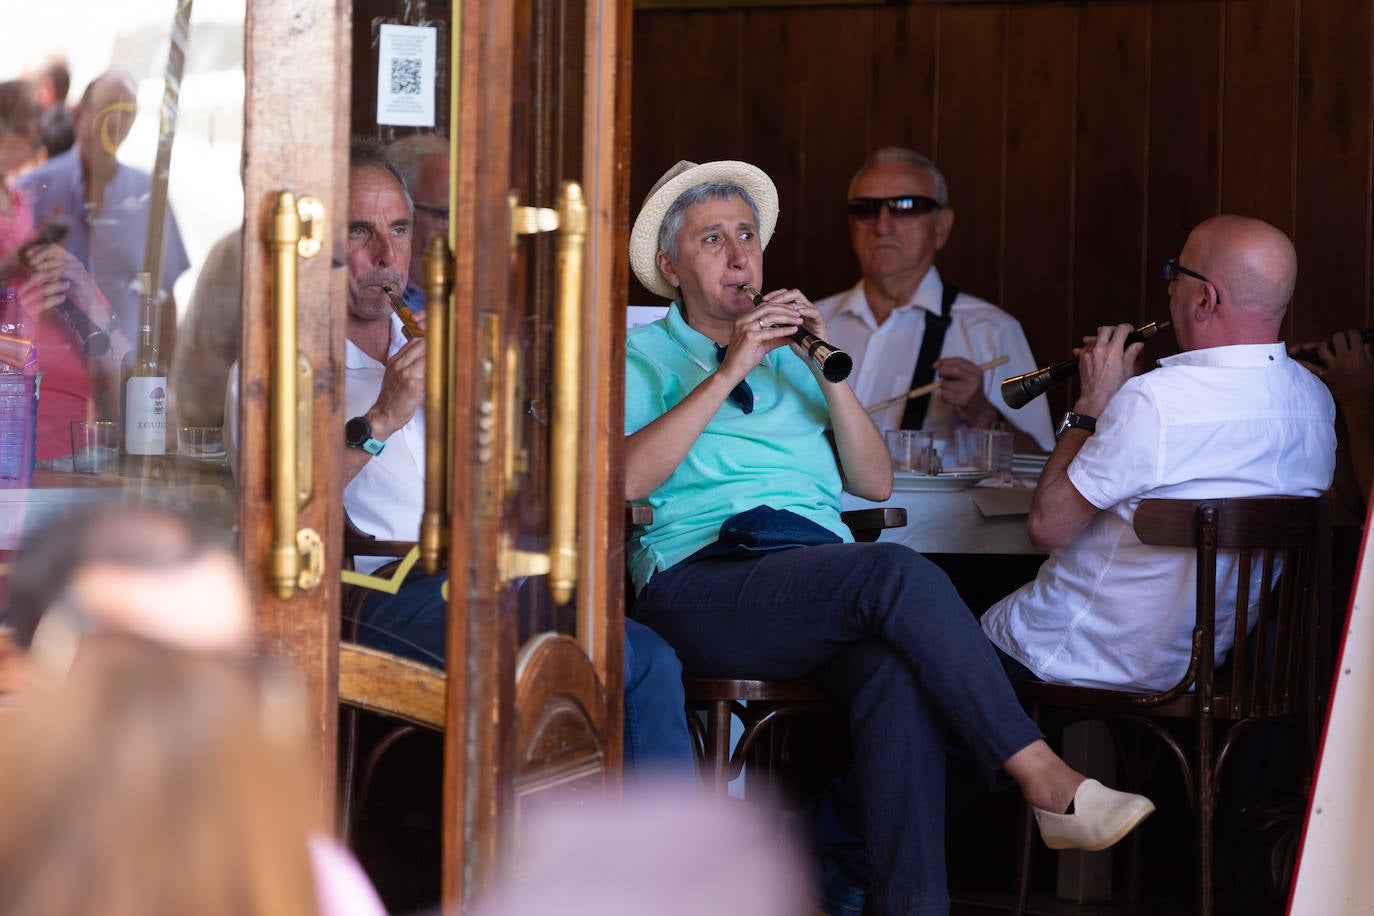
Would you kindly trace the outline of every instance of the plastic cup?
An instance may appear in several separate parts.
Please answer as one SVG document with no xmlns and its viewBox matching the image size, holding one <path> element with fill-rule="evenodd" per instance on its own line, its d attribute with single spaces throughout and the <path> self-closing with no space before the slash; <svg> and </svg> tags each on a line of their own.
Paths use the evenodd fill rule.
<svg viewBox="0 0 1374 916">
<path fill-rule="evenodd" d="M 885 434 L 894 470 L 901 471 L 915 471 L 919 473 L 936 474 L 940 473 L 940 462 L 933 433 L 924 431 L 899 429 L 887 430 Z"/>
<path fill-rule="evenodd" d="M 1011 431 L 964 427 L 956 431 L 956 452 L 959 465 L 966 468 L 987 472 L 992 479 L 1005 483 L 1012 481 L 1014 435 Z"/>
<path fill-rule="evenodd" d="M 99 420 L 83 421 L 70 421 L 73 467 L 76 472 L 101 476 L 116 476 L 118 472 L 119 427 L 115 421 Z"/>
<path fill-rule="evenodd" d="M 222 427 L 182 426 L 178 428 L 178 447 L 180 455 L 184 458 L 197 461 L 216 464 L 224 464 L 226 457 Z"/>
</svg>

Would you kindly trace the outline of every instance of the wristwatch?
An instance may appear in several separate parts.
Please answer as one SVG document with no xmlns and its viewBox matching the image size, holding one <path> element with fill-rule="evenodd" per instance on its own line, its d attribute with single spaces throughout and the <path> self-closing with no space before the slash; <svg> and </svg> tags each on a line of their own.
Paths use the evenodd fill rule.
<svg viewBox="0 0 1374 916">
<path fill-rule="evenodd" d="M 1056 440 L 1062 437 L 1067 430 L 1073 428 L 1086 430 L 1089 434 L 1094 433 L 1096 428 L 1096 418 L 1070 411 L 1066 412 L 1057 429 L 1055 435 Z"/>
<path fill-rule="evenodd" d="M 349 447 L 360 448 L 374 456 L 380 455 L 386 446 L 385 442 L 373 438 L 370 422 L 364 416 L 357 416 L 346 422 L 344 440 Z"/>
</svg>

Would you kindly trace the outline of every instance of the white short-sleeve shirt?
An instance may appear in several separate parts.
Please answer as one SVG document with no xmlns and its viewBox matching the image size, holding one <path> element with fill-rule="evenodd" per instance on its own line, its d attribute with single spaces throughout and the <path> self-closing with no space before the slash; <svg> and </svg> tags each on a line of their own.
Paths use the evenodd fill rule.
<svg viewBox="0 0 1374 916">
<path fill-rule="evenodd" d="M 816 302 L 825 320 L 831 343 L 848 353 L 856 364 L 849 382 L 860 402 L 867 406 L 901 395 L 909 390 L 925 330 L 927 313 L 940 314 L 944 286 L 937 270 L 932 266 L 908 302 L 896 308 L 881 325 L 876 322 L 860 281 L 851 289 Z M 941 357 L 962 357 L 980 365 L 1006 354 L 1008 362 L 984 374 L 984 395 L 1004 416 L 1047 451 L 1053 449 L 1054 439 L 1047 403 L 1042 397 L 1016 410 L 1006 406 L 999 392 L 1002 380 L 1036 370 L 1037 366 L 1019 322 L 1005 311 L 981 299 L 961 292 L 951 305 L 951 323 L 942 345 Z M 936 433 L 937 438 L 952 440 L 958 421 L 951 406 L 937 395 L 931 398 L 922 428 Z M 873 414 L 880 431 L 899 427 L 905 405 L 899 404 Z"/>
<path fill-rule="evenodd" d="M 1186 668 L 1195 616 L 1194 551 L 1145 546 L 1131 527 L 1141 498 L 1200 498 L 1275 495 L 1319 496 L 1331 483 L 1335 455 L 1334 403 L 1322 382 L 1286 355 L 1282 343 L 1211 348 L 1183 353 L 1161 360 L 1158 369 L 1128 381 L 1113 398 L 1067 472 L 1071 483 L 1085 499 L 1102 510 L 1069 546 L 1053 551 L 1034 581 L 995 604 L 981 619 L 988 638 L 1044 680 L 1081 686 L 1157 690 L 1174 686 Z M 1215 653 L 1219 664 L 1229 651 L 1234 609 L 1219 601 Z M 1234 582 L 1235 568 L 1223 555 L 1218 562 L 1218 582 Z"/>
</svg>

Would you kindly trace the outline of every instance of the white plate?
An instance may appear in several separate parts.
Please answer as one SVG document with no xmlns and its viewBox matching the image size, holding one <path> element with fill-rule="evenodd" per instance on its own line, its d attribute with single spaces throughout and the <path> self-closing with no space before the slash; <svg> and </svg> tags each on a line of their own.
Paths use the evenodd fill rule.
<svg viewBox="0 0 1374 916">
<path fill-rule="evenodd" d="M 897 471 L 894 475 L 894 487 L 895 491 L 915 492 L 938 491 L 955 491 L 970 488 L 988 477 L 988 473 L 981 471 L 967 471 L 941 474 L 932 476 L 921 473 Z"/>
</svg>

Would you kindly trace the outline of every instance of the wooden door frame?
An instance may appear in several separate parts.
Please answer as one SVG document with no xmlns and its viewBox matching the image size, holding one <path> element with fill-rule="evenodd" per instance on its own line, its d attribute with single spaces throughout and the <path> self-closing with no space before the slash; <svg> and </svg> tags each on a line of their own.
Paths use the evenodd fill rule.
<svg viewBox="0 0 1374 916">
<path fill-rule="evenodd" d="M 314 788 L 320 828 L 333 832 L 337 761 L 339 600 L 342 535 L 340 438 L 319 431 L 341 430 L 346 301 L 345 272 L 334 253 L 345 251 L 349 93 L 347 84 L 319 80 L 319 74 L 346 71 L 350 59 L 350 0 L 247 0 L 245 25 L 244 190 L 238 494 L 241 554 L 254 610 L 259 651 L 293 661 L 302 673 L 318 775 Z M 271 587 L 272 494 L 269 477 L 269 378 L 272 350 L 272 265 L 266 235 L 277 192 L 286 190 L 319 198 L 325 205 L 327 236 L 322 252 L 298 263 L 298 345 L 315 368 L 313 440 L 314 498 L 300 513 L 299 526 L 313 528 L 325 540 L 325 576 L 319 588 L 282 600 Z"/>
<path fill-rule="evenodd" d="M 592 471 L 581 501 L 578 603 L 609 608 L 605 629 L 594 642 L 592 663 L 611 696 L 606 739 L 616 762 L 620 743 L 624 560 L 622 443 L 623 412 L 624 307 L 628 276 L 625 254 L 628 241 L 630 0 L 588 0 L 583 188 L 589 213 L 583 337 L 588 357 L 583 364 L 582 411 L 595 435 L 583 437 L 581 462 Z M 452 141 L 455 153 L 451 231 L 455 241 L 455 388 L 451 517 L 457 522 L 478 517 L 492 481 L 471 469 L 477 362 L 484 358 L 476 304 L 502 302 L 509 292 L 508 244 L 510 220 L 505 191 L 517 185 L 511 173 L 515 10 L 512 5 L 468 1 L 457 11 L 453 45 L 458 51 Z M 446 731 L 444 901 L 470 903 L 493 885 L 503 840 L 503 815 L 511 809 L 510 762 L 513 756 L 515 621 L 502 618 L 499 543 L 499 516 L 470 539 L 456 528 L 451 539 L 449 658 L 468 662 L 449 666 L 449 727 Z M 457 575 L 472 573 L 461 585 Z M 499 379 L 505 367 L 492 367 Z"/>
</svg>

